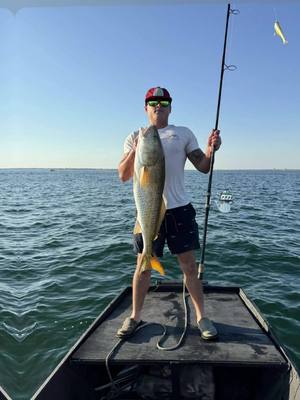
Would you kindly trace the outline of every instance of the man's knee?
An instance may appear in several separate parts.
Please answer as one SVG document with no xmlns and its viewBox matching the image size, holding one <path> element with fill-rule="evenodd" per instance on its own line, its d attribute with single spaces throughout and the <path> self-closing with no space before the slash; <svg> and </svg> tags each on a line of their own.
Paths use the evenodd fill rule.
<svg viewBox="0 0 300 400">
<path fill-rule="evenodd" d="M 197 267 L 196 262 L 195 255 L 193 251 L 191 251 L 177 255 L 180 266 L 184 274 L 188 276 L 192 276 L 197 274 Z"/>
<path fill-rule="evenodd" d="M 180 264 L 181 268 L 183 272 L 186 276 L 193 276 L 197 275 L 197 267 L 195 262 L 191 262 L 191 263 Z"/>
</svg>

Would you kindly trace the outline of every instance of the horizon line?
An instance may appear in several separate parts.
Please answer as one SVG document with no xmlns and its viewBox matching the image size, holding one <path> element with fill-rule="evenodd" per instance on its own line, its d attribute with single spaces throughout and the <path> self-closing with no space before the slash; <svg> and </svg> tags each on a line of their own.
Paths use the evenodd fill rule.
<svg viewBox="0 0 300 400">
<path fill-rule="evenodd" d="M 117 168 L 113 168 L 91 167 L 0 167 L 0 171 L 3 170 L 47 170 L 51 171 L 60 170 L 113 170 L 117 171 L 119 169 Z M 282 171 L 300 171 L 300 168 L 214 168 L 214 171 L 270 171 L 275 171 L 273 170 Z M 186 168 L 185 171 L 191 171 L 198 172 L 196 169 Z"/>
</svg>

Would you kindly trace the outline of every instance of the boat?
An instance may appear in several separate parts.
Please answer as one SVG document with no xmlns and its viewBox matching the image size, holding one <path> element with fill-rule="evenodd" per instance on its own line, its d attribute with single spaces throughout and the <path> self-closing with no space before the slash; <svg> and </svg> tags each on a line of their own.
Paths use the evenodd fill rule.
<svg viewBox="0 0 300 400">
<path fill-rule="evenodd" d="M 112 301 L 74 345 L 33 396 L 32 400 L 107 400 L 115 398 L 122 399 L 168 399 L 261 400 L 300 400 L 300 384 L 299 373 L 270 327 L 254 304 L 240 287 L 235 287 L 204 285 L 204 294 L 207 314 L 214 321 L 219 333 L 218 341 L 205 341 L 201 339 L 195 323 L 194 309 L 188 296 L 186 297 L 187 309 L 183 307 L 182 283 L 163 281 L 151 286 L 143 308 L 145 321 L 149 322 L 126 341 L 115 338 L 115 333 L 131 309 L 132 290 L 128 286 Z M 161 323 L 167 328 L 167 334 L 163 346 L 174 346 L 181 334 L 185 317 L 188 322 L 187 333 L 181 346 L 174 351 L 160 351 L 156 345 L 162 333 Z"/>
<path fill-rule="evenodd" d="M 225 190 L 220 193 L 218 198 L 215 202 L 217 207 L 221 212 L 226 213 L 230 212 L 231 208 L 231 205 L 233 201 L 233 197 L 229 190 Z"/>
<path fill-rule="evenodd" d="M 1 386 L 0 387 L 0 400 L 12 400 L 11 398 Z"/>
<path fill-rule="evenodd" d="M 226 202 L 232 202 L 233 198 L 232 194 L 227 190 L 225 190 L 221 192 L 219 196 L 219 201 Z"/>
</svg>

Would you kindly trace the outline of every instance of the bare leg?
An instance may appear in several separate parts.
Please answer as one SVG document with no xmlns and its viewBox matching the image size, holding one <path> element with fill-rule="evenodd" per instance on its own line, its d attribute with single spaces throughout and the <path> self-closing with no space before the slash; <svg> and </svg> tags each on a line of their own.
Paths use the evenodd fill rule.
<svg viewBox="0 0 300 400">
<path fill-rule="evenodd" d="M 140 321 L 141 313 L 144 301 L 150 285 L 151 279 L 151 270 L 147 270 L 140 274 L 137 267 L 135 272 L 133 277 L 132 288 L 132 311 L 131 318 L 137 321 Z M 137 265 L 138 267 L 140 255 L 139 253 L 137 260 Z"/>
<path fill-rule="evenodd" d="M 192 300 L 195 309 L 197 322 L 204 316 L 204 303 L 202 283 L 197 277 L 197 268 L 195 255 L 194 251 L 190 251 L 177 255 L 180 266 L 184 274 L 185 284 L 188 290 Z"/>
</svg>

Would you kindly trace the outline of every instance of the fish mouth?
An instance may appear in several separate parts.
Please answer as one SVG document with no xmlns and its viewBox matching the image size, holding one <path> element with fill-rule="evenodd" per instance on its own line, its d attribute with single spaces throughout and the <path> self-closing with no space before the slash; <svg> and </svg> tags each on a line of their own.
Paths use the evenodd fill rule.
<svg viewBox="0 0 300 400">
<path fill-rule="evenodd" d="M 150 135 L 154 136 L 152 137 L 157 137 L 159 136 L 157 130 L 152 126 L 149 127 L 149 128 L 144 131 L 142 136 L 144 137 L 142 138 L 146 138 Z"/>
</svg>

